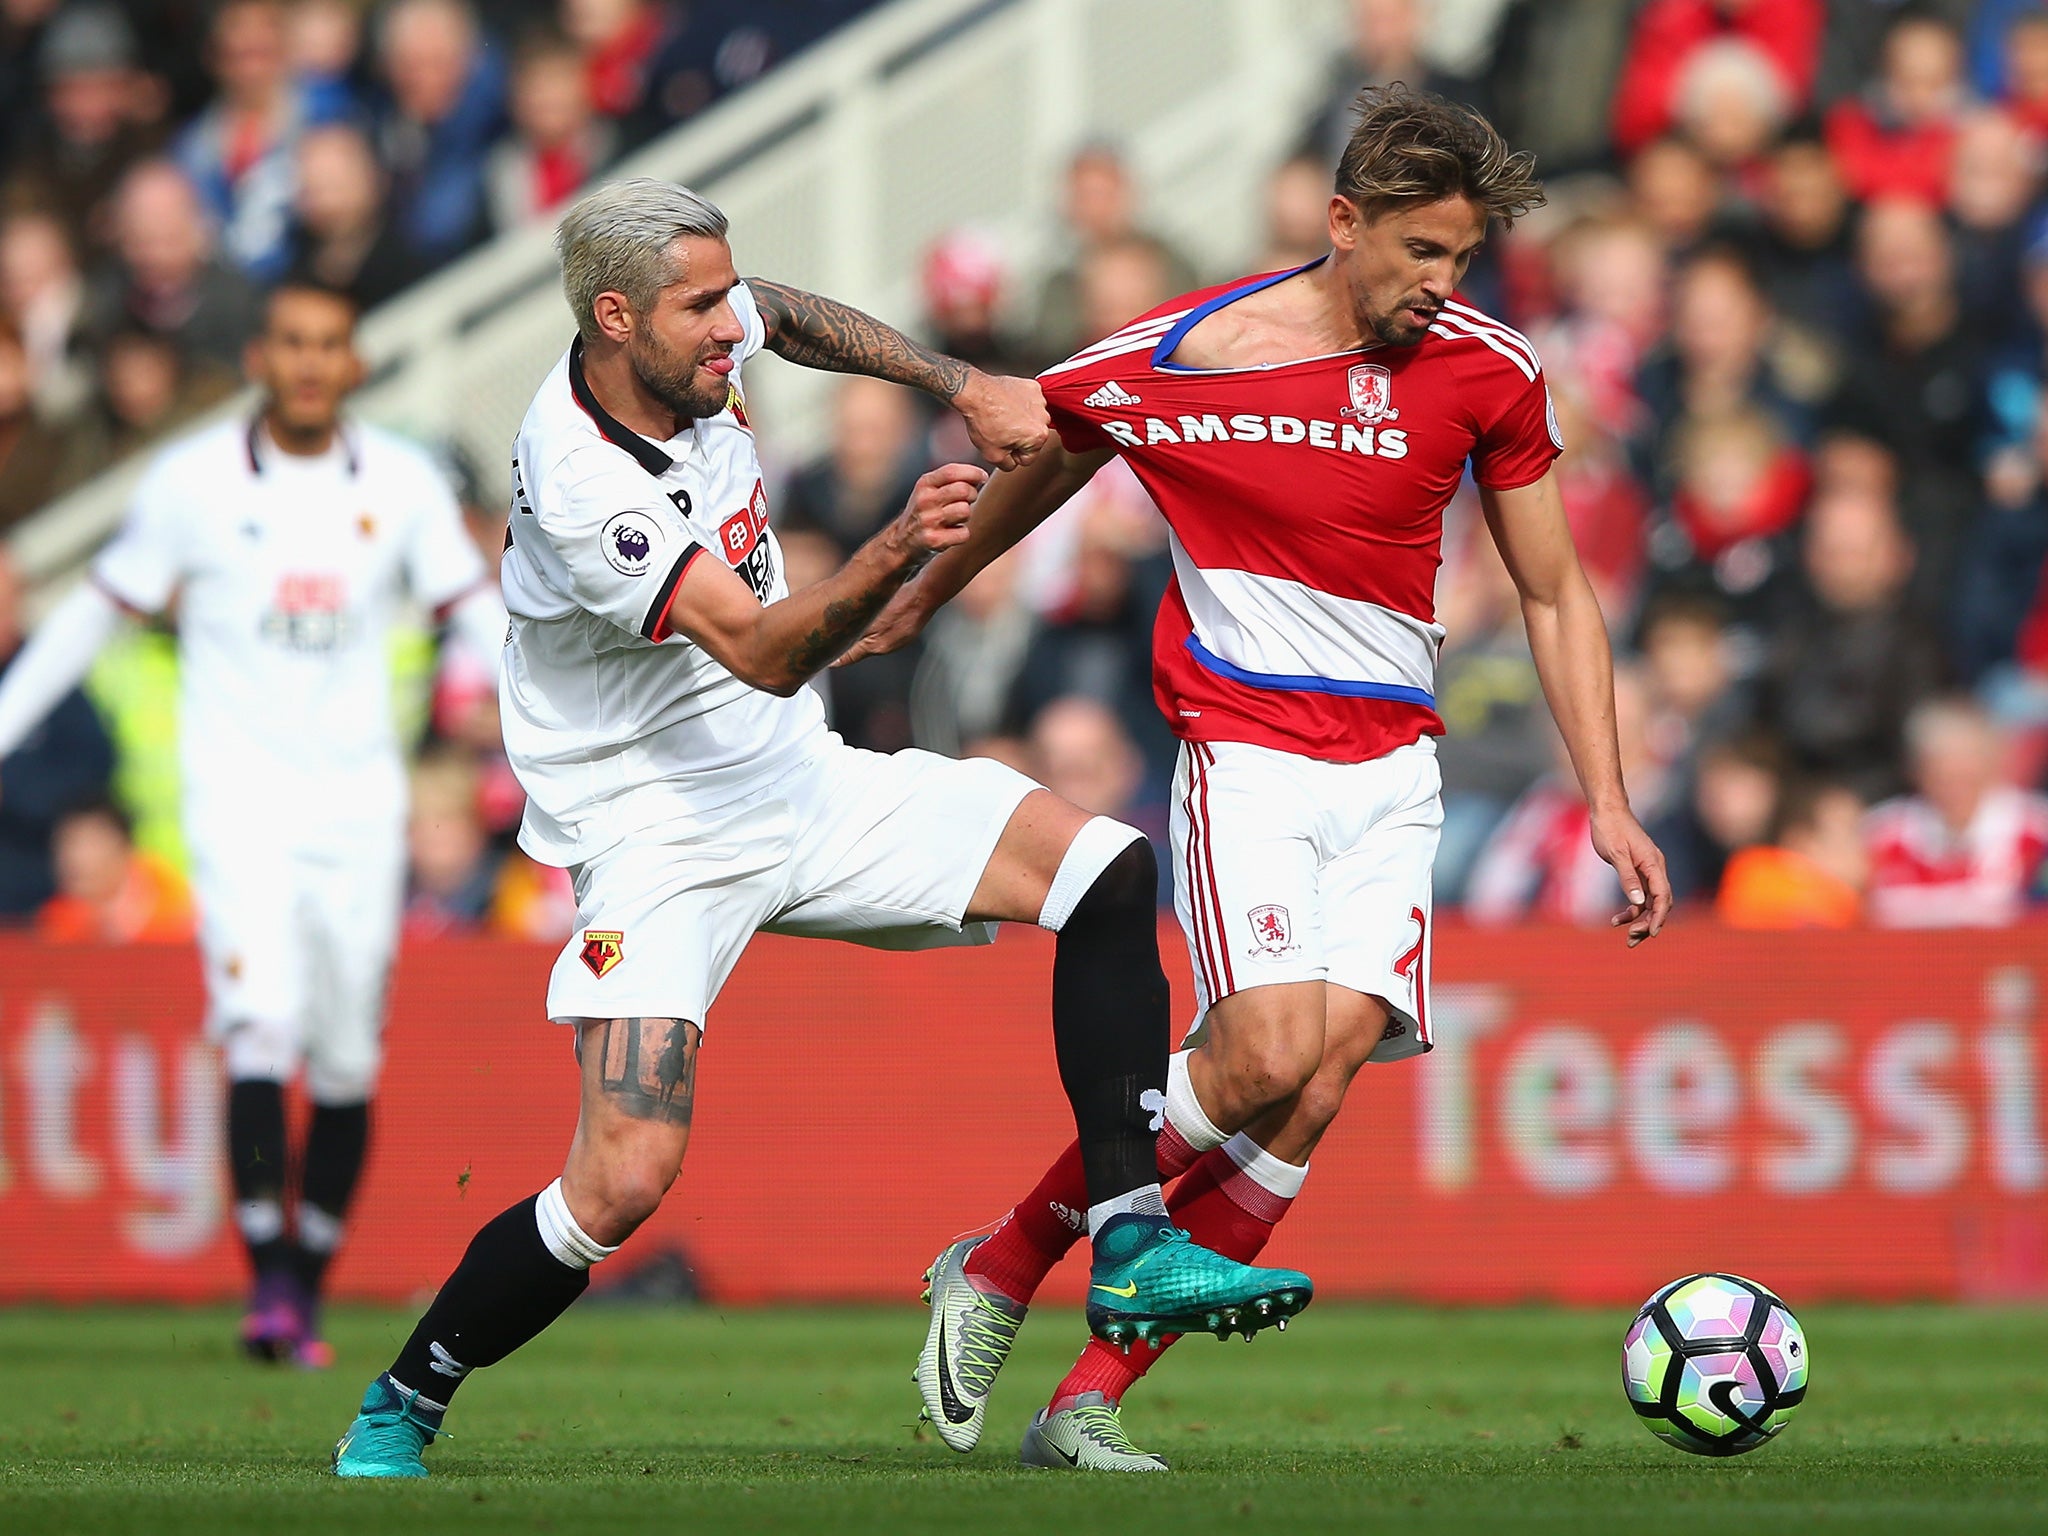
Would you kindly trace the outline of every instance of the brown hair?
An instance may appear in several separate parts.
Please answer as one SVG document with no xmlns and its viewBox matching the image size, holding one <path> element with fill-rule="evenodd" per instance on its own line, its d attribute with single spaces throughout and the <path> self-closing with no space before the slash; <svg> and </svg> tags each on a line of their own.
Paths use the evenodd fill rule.
<svg viewBox="0 0 2048 1536">
<path fill-rule="evenodd" d="M 1467 197 L 1506 226 L 1546 201 L 1531 152 L 1511 150 L 1496 129 L 1476 111 L 1431 93 L 1417 92 L 1399 82 L 1362 89 L 1354 103 L 1355 125 L 1337 167 L 1335 191 L 1355 203 L 1369 220 L 1400 207 L 1431 203 L 1455 196 Z"/>
<path fill-rule="evenodd" d="M 1793 779 L 1782 788 L 1778 806 L 1773 816 L 1769 840 L 1772 844 L 1782 846 L 1791 835 L 1815 829 L 1819 825 L 1823 805 L 1830 799 L 1845 796 L 1864 806 L 1864 798 L 1852 785 L 1843 780 L 1826 777 L 1802 777 Z"/>
</svg>

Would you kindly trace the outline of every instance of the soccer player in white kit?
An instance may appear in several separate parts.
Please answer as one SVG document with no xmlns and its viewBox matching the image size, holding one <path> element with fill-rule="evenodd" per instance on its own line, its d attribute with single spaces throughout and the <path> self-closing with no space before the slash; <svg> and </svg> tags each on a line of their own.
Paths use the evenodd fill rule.
<svg viewBox="0 0 2048 1536">
<path fill-rule="evenodd" d="M 1076 809 L 1000 763 L 854 750 L 829 731 L 808 679 L 841 653 L 925 559 L 962 541 L 984 470 L 952 465 L 923 476 L 905 511 L 829 578 L 791 594 L 770 519 L 739 370 L 759 350 L 929 389 L 959 408 L 979 448 L 1000 463 L 1023 462 L 1044 443 L 1048 423 L 1037 384 L 982 376 L 833 301 L 735 274 L 723 214 L 684 188 L 638 179 L 592 191 L 565 215 L 556 239 L 578 338 L 538 391 L 518 436 L 504 587 L 512 621 L 500 687 L 507 750 L 529 798 L 520 840 L 533 856 L 571 870 L 580 916 L 548 985 L 548 1017 L 574 1029 L 582 1110 L 561 1178 L 484 1226 L 388 1370 L 371 1383 L 333 1461 L 342 1477 L 417 1477 L 455 1389 L 547 1328 L 587 1287 L 590 1271 L 654 1212 L 679 1172 L 692 1116 L 695 1066 L 711 1005 L 753 933 L 764 930 L 904 949 L 986 941 L 993 921 L 1031 921 L 1059 934 L 1052 987 L 1054 1048 L 1077 1124 L 1093 1260 L 1090 1323 L 1099 1336 L 1131 1340 L 1167 1329 L 1253 1332 L 1308 1303 L 1307 1276 L 1240 1265 L 1191 1242 L 1167 1221 L 1155 1170 L 1167 1060 L 1167 992 L 1155 941 L 1156 862 L 1142 833 Z"/>
<path fill-rule="evenodd" d="M 1671 903 L 1662 856 L 1633 815 L 1621 777 L 1606 626 L 1577 558 L 1551 466 L 1561 447 L 1537 355 L 1526 339 L 1461 299 L 1455 289 L 1494 218 L 1510 221 L 1542 198 L 1532 164 L 1468 109 L 1397 86 L 1364 92 L 1327 213 L 1331 251 L 1314 262 L 1176 298 L 1041 375 L 1061 444 L 984 496 L 972 537 L 907 586 L 855 654 L 901 645 L 937 607 L 1120 453 L 1169 522 L 1175 575 L 1154 628 L 1154 695 L 1182 743 L 1172 820 L 1177 904 L 1194 969 L 1199 1029 L 1171 1064 L 1160 1173 L 1177 1177 L 1168 1209 L 1197 1239 L 1243 1261 L 1256 1256 L 1301 1189 L 1310 1156 L 1363 1064 L 1413 1058 L 1430 1049 L 1431 872 L 1441 820 L 1433 685 L 1440 629 L 1433 608 L 1444 511 L 1470 466 L 1489 528 L 1517 585 L 1535 663 L 1590 807 L 1593 845 L 1620 877 L 1630 945 L 1656 934 Z M 955 1404 L 924 1375 L 926 1408 L 944 1441 L 963 1452 L 978 1441 L 989 1389 L 1037 1287 L 1073 1238 L 1065 1217 L 1075 1183 L 1070 1150 L 988 1236 L 950 1244 L 932 1268 L 932 1332 L 951 1329 Z M 1020 1455 L 1033 1467 L 1147 1472 L 1167 1465 L 1126 1438 L 1118 1406 L 1159 1353 L 1090 1344 L 1026 1431 Z"/>
<path fill-rule="evenodd" d="M 0 755 L 11 748 L 86 672 L 124 613 L 174 617 L 180 664 L 179 730 L 183 824 L 191 853 L 212 1036 L 221 1043 L 229 1082 L 226 1128 L 238 1223 L 255 1279 L 241 1339 L 251 1355 L 317 1366 L 331 1357 L 318 1332 L 318 1295 L 364 1162 L 380 1060 L 384 997 L 403 895 L 406 778 L 392 713 L 390 639 L 410 597 L 492 656 L 503 645 L 504 611 L 442 471 L 424 452 L 389 434 L 342 417 L 342 401 L 362 380 L 352 300 L 319 287 L 288 282 L 273 293 L 247 363 L 264 396 L 257 411 L 202 429 L 164 449 L 141 476 L 125 526 L 92 563 L 89 577 L 50 614 L 0 688 Z M 303 1147 L 288 1147 L 283 1087 L 303 1068 L 312 1111 Z"/>
</svg>

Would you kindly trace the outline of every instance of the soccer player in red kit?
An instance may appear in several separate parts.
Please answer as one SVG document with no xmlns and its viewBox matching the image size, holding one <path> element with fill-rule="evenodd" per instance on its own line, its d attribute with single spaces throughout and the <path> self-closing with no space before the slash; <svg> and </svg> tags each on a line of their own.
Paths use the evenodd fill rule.
<svg viewBox="0 0 2048 1536">
<path fill-rule="evenodd" d="M 1458 297 L 1458 284 L 1494 219 L 1506 224 L 1543 199 L 1532 164 L 1471 111 L 1397 86 L 1363 92 L 1328 212 L 1331 252 L 1311 264 L 1179 297 L 1045 372 L 1041 380 L 1062 447 L 984 491 L 968 538 L 905 588 L 857 653 L 901 645 L 936 608 L 1121 453 L 1170 524 L 1174 577 L 1154 629 L 1154 693 L 1182 742 L 1171 815 L 1178 911 L 1193 959 L 1200 1023 L 1170 1072 L 1159 1152 L 1175 1220 L 1201 1241 L 1241 1259 L 1258 1253 L 1301 1186 L 1309 1158 L 1360 1066 L 1428 1051 L 1431 875 L 1441 818 L 1432 676 L 1443 632 L 1433 619 L 1443 512 L 1470 464 L 1490 530 L 1518 587 L 1535 663 L 1590 806 L 1593 844 L 1620 875 L 1630 946 L 1659 932 L 1671 902 L 1662 856 L 1630 810 L 1618 762 L 1610 653 L 1603 619 L 1574 549 L 1551 467 L 1561 445 L 1539 361 L 1528 340 Z M 932 1268 L 933 1324 L 918 1371 L 929 1414 L 948 1445 L 966 1451 L 978 1440 L 988 1392 L 1039 1282 L 1079 1234 L 1080 1163 L 1071 1148 L 990 1236 L 950 1246 Z M 1025 1434 L 1026 1464 L 1159 1471 L 1166 1463 L 1130 1444 L 1116 1415 L 1124 1392 L 1159 1356 L 1092 1344 Z"/>
</svg>

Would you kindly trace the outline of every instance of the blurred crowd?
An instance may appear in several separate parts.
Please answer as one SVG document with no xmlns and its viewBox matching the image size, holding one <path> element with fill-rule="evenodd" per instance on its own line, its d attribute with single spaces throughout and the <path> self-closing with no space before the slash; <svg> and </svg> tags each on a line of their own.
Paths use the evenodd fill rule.
<svg viewBox="0 0 2048 1536">
<path fill-rule="evenodd" d="M 495 233 L 548 219 L 578 188 L 630 150 L 747 84 L 874 0 L 259 0 L 0 0 L 0 533 L 116 458 L 175 427 L 232 391 L 266 283 L 304 273 L 374 306 Z"/>
<path fill-rule="evenodd" d="M 1055 228 L 1027 254 L 974 227 L 947 232 L 922 259 L 923 332 L 940 347 L 994 370 L 1033 372 L 1189 287 L 1321 254 L 1331 169 L 1358 86 L 1401 79 L 1473 103 L 1542 160 L 1551 201 L 1484 251 L 1466 293 L 1535 340 L 1568 448 L 1557 469 L 1576 538 L 1611 625 L 1622 753 L 1634 803 L 1668 853 L 1682 912 L 1765 927 L 2012 923 L 2048 889 L 2048 61 L 2048 6 L 2029 0 L 1352 0 L 1350 42 L 1247 223 L 1242 262 L 1208 271 L 1162 234 L 1139 169 L 1116 143 L 1081 144 L 1067 163 Z M 771 67 L 859 5 L 565 0 L 472 8 L 458 0 L 230 0 L 214 7 L 0 0 L 0 526 L 225 391 L 262 282 L 297 268 L 379 300 L 491 231 L 545 217 L 610 158 Z M 1170 569 L 1157 510 L 1120 462 L 966 591 L 913 648 L 823 678 L 835 726 L 857 745 L 1001 756 L 1088 809 L 1123 816 L 1163 840 L 1175 744 L 1151 702 L 1148 639 Z M 1439 599 L 1445 812 L 1438 910 L 1480 922 L 1602 923 L 1620 902 L 1542 700 L 1514 595 L 1467 486 L 1449 509 Z M 142 769 L 148 689 L 104 677 L 0 773 L 0 910 L 58 933 L 158 933 L 185 923 L 172 812 Z M 499 752 L 488 668 L 423 644 L 414 667 L 423 750 L 415 781 L 411 931 L 557 936 L 574 915 L 565 882 L 510 850 L 520 799 Z M 954 418 L 894 386 L 850 378 L 835 393 L 828 449 L 813 463 L 779 466 L 771 500 L 793 587 L 823 574 L 899 509 L 917 473 L 971 452 Z M 0 659 L 18 644 L 18 594 L 0 570 Z M 504 514 L 469 492 L 478 539 L 493 554 Z M 76 766 L 38 796 L 37 763 Z M 55 821 L 55 860 L 30 857 Z"/>
<path fill-rule="evenodd" d="M 1476 105 L 1542 160 L 1551 202 L 1487 249 L 1465 285 L 1473 300 L 1532 336 L 1544 360 L 1568 450 L 1557 468 L 1573 528 L 1615 640 L 1621 746 L 1635 805 L 1666 851 L 1683 909 L 1755 926 L 2000 924 L 2048 899 L 2048 588 L 2048 8 L 2026 1 L 1916 6 L 1884 0 L 1543 0 L 1542 4 L 1353 0 L 1351 45 L 1267 190 L 1254 268 L 1279 269 L 1321 254 L 1331 171 L 1360 85 L 1404 80 Z M 1134 478 L 1115 465 L 935 622 L 920 650 L 832 675 L 838 724 L 857 742 L 999 754 L 1087 807 L 1163 829 L 1174 746 L 1150 701 L 1148 631 L 1169 572 L 1160 520 Z M 1604 923 L 1620 902 L 1539 690 L 1514 593 L 1466 487 L 1449 509 L 1438 614 L 1448 631 L 1439 684 L 1446 814 L 1437 901 L 1476 922 Z M 973 229 L 939 241 L 922 272 L 929 333 L 962 355 L 1017 371 L 1047 365 L 1188 287 L 1237 274 L 1198 270 L 1152 227 L 1137 171 L 1113 145 L 1090 144 L 1070 160 L 1050 274 L 1021 270 Z M 961 450 L 952 426 L 889 388 L 854 381 L 841 389 L 830 454 L 795 474 L 777 504 L 786 540 L 814 544 L 819 567 L 871 532 L 922 466 Z"/>
</svg>

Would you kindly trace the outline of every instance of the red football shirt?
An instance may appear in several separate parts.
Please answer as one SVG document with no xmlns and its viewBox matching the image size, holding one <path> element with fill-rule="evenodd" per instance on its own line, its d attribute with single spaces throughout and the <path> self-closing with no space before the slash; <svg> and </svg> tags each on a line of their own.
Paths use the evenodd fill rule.
<svg viewBox="0 0 2048 1536">
<path fill-rule="evenodd" d="M 1561 448 L 1536 352 L 1520 334 L 1454 298 L 1421 342 L 1236 369 L 1194 370 L 1169 361 L 1184 335 L 1215 310 L 1294 274 L 1284 271 L 1194 293 L 1168 303 L 1040 375 L 1054 424 L 1069 451 L 1113 449 L 1122 455 L 1166 517 L 1175 572 L 1153 634 L 1155 698 L 1183 739 L 1241 741 L 1332 761 L 1363 761 L 1442 730 L 1433 699 L 1435 659 L 1443 636 L 1432 609 L 1444 511 L 1470 462 L 1481 487 L 1510 490 L 1539 480 Z"/>
</svg>

